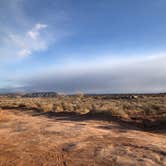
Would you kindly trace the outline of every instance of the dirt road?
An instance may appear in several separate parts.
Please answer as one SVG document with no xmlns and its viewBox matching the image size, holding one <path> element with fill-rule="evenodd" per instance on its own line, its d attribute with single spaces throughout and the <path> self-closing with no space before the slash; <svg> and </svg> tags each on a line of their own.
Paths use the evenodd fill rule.
<svg viewBox="0 0 166 166">
<path fill-rule="evenodd" d="M 166 165 L 166 133 L 163 132 L 159 134 L 141 131 L 132 126 L 120 124 L 114 121 L 110 122 L 83 117 L 78 117 L 74 115 L 45 115 L 31 111 L 7 110 L 3 110 L 4 120 L 0 120 L 0 166 L 62 166 L 60 165 L 68 166 L 72 166 L 76 165 L 80 166 L 107 165 L 120 165 L 127 166 L 131 165 L 148 166 Z"/>
</svg>

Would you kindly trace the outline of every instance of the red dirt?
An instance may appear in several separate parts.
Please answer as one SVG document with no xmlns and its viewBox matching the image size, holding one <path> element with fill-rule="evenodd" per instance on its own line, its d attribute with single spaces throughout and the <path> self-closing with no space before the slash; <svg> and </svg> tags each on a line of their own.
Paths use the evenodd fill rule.
<svg viewBox="0 0 166 166">
<path fill-rule="evenodd" d="M 107 122 L 99 120 L 74 117 L 74 115 L 58 116 L 52 116 L 48 117 L 32 111 L 6 110 L 3 110 L 3 114 L 5 114 L 5 119 L 0 121 L 0 166 L 62 166 L 60 165 L 68 166 L 72 166 L 76 165 L 80 166 L 107 165 L 120 165 L 127 166 L 131 165 L 148 166 L 166 165 L 166 133 L 152 133 L 138 130 L 138 129 L 132 126 L 119 124 L 118 122 Z"/>
</svg>

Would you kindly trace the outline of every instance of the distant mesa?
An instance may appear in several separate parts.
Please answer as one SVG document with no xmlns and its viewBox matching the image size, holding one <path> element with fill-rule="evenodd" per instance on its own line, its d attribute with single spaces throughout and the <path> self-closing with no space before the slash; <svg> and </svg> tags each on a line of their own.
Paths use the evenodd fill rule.
<svg viewBox="0 0 166 166">
<path fill-rule="evenodd" d="M 54 97 L 58 96 L 58 93 L 54 92 L 36 92 L 34 93 L 28 93 L 22 96 L 23 97 L 27 97 L 31 98 L 38 97 Z"/>
<path fill-rule="evenodd" d="M 57 97 L 58 95 L 58 93 L 54 92 L 35 92 L 31 93 L 10 93 L 0 94 L 0 97 L 3 98 L 5 97 L 14 98 L 27 97 L 28 98 L 43 97 Z"/>
</svg>

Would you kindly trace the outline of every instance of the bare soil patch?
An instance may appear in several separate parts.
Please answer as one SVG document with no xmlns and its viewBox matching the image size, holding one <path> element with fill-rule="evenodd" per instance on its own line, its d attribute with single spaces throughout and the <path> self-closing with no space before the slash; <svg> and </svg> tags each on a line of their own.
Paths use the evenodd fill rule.
<svg viewBox="0 0 166 166">
<path fill-rule="evenodd" d="M 128 124 L 124 124 L 114 121 L 109 121 L 109 122 L 83 116 L 78 116 L 70 114 L 56 114 L 47 116 L 44 114 L 31 111 L 9 110 L 2 110 L 1 114 L 5 115 L 5 120 L 0 121 L 0 165 L 3 166 L 55 166 L 60 165 L 68 166 L 81 165 L 85 166 L 100 165 L 120 165 L 127 166 L 132 165 L 149 166 L 166 165 L 166 135 L 165 131 L 158 133 L 143 131 L 139 130 L 139 129 Z"/>
</svg>

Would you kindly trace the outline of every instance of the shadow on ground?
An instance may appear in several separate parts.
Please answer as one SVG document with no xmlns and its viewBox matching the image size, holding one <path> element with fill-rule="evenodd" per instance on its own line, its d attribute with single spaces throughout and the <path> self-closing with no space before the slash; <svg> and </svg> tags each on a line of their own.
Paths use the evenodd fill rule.
<svg viewBox="0 0 166 166">
<path fill-rule="evenodd" d="M 143 117 L 139 117 L 139 118 L 134 117 L 130 119 L 124 119 L 117 117 L 113 116 L 112 117 L 110 113 L 98 111 L 97 112 L 92 114 L 91 112 L 87 113 L 88 114 L 81 115 L 75 112 L 42 112 L 39 110 L 34 108 L 33 110 L 23 107 L 16 108 L 10 107 L 6 107 L 2 109 L 16 109 L 20 111 L 23 111 L 34 116 L 44 116 L 48 118 L 57 120 L 76 121 L 81 121 L 94 120 L 112 122 L 110 121 L 115 122 L 126 128 L 126 127 L 130 130 L 138 130 L 156 133 L 166 133 L 166 121 L 160 121 L 160 119 L 158 120 L 152 121 L 148 119 L 143 119 Z M 105 129 L 109 129 L 107 125 Z"/>
<path fill-rule="evenodd" d="M 38 110 L 31 110 L 24 108 L 20 108 L 16 110 L 18 110 L 22 112 L 24 111 L 24 112 L 29 114 L 33 116 L 43 116 L 51 119 L 54 120 L 76 121 L 81 122 L 91 120 L 103 121 L 110 122 L 114 122 L 118 123 L 121 128 L 126 128 L 129 130 L 137 130 L 155 133 L 166 133 L 166 129 L 165 126 L 166 126 L 165 122 L 155 121 L 152 122 L 148 120 L 142 121 L 136 120 L 122 119 L 118 117 L 114 117 L 109 114 L 98 113 L 94 114 L 89 113 L 82 115 L 78 114 L 74 112 L 42 112 Z M 107 125 L 103 128 L 105 129 L 109 130 L 112 128 Z M 101 127 L 102 129 L 103 127 L 103 126 Z"/>
</svg>

